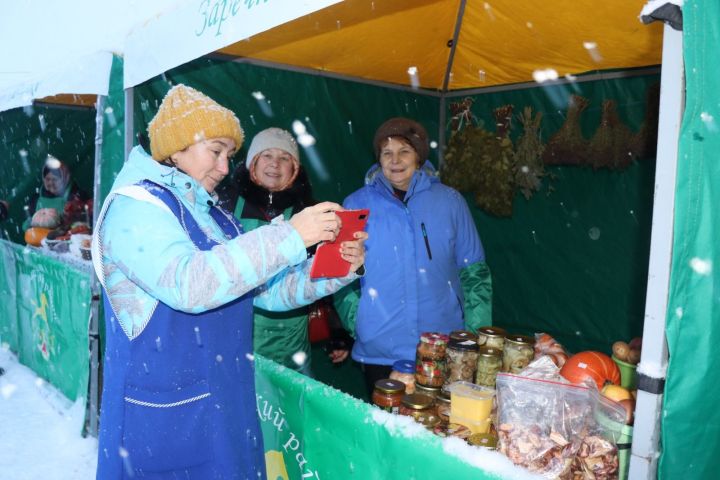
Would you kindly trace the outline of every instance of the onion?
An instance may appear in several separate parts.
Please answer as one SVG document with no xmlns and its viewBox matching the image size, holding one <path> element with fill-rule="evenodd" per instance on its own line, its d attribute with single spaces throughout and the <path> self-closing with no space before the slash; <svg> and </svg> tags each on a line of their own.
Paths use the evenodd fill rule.
<svg viewBox="0 0 720 480">
<path fill-rule="evenodd" d="M 628 344 L 622 341 L 616 341 L 612 346 L 612 351 L 614 356 L 619 360 L 623 361 L 627 361 L 630 350 L 630 348 Z"/>
</svg>

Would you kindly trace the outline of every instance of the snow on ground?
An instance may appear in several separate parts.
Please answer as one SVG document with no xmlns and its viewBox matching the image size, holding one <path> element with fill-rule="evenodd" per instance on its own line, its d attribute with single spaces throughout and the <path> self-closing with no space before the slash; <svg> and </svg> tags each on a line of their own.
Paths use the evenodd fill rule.
<svg viewBox="0 0 720 480">
<path fill-rule="evenodd" d="M 91 437 L 83 438 L 81 433 L 84 416 L 84 405 L 70 402 L 52 386 L 40 378 L 28 368 L 18 363 L 17 359 L 5 346 L 0 346 L 0 367 L 5 368 L 5 374 L 0 377 L 0 479 L 17 480 L 94 480 L 97 457 L 97 440 Z"/>
</svg>

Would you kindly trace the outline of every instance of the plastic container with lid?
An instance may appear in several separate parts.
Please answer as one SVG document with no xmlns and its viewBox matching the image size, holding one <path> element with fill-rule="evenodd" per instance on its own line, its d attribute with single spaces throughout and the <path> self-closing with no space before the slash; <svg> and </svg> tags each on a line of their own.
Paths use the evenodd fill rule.
<svg viewBox="0 0 720 480">
<path fill-rule="evenodd" d="M 434 387 L 439 387 L 443 385 L 445 377 L 446 363 L 446 351 L 449 338 L 445 334 L 433 332 L 428 332 L 421 334 L 416 353 L 416 368 L 415 375 L 417 384 Z"/>
<path fill-rule="evenodd" d="M 405 385 L 405 393 L 410 394 L 415 393 L 415 363 L 411 360 L 398 360 L 393 365 L 390 375 L 390 379 L 402 381 Z"/>
<path fill-rule="evenodd" d="M 490 430 L 491 414 L 495 390 L 487 387 L 481 386 L 466 382 L 459 381 L 452 384 L 449 388 L 451 392 L 451 403 L 450 422 L 460 424 L 466 426 L 473 433 L 488 433 Z"/>
<path fill-rule="evenodd" d="M 534 359 L 534 339 L 528 336 L 518 335 L 508 335 L 505 340 L 505 346 L 503 350 L 503 362 L 502 371 L 518 374 Z"/>
<path fill-rule="evenodd" d="M 445 386 L 456 381 L 462 381 L 473 382 L 475 377 L 475 372 L 477 367 L 478 347 L 476 341 L 471 338 L 463 339 L 451 338 L 448 344 L 446 355 L 446 369 Z"/>
<path fill-rule="evenodd" d="M 500 327 L 489 326 L 485 327 L 478 328 L 478 338 L 477 342 L 479 346 L 486 346 L 500 349 L 503 350 L 506 335 L 506 331 Z"/>
<path fill-rule="evenodd" d="M 372 402 L 380 408 L 391 413 L 398 413 L 402 403 L 402 399 L 405 394 L 405 384 L 399 380 L 387 379 L 382 379 L 375 382 L 372 397 Z"/>
<path fill-rule="evenodd" d="M 497 374 L 502 370 L 503 356 L 503 350 L 491 347 L 483 346 L 478 350 L 477 364 L 477 368 L 475 380 L 476 384 L 485 386 L 495 388 Z"/>
</svg>

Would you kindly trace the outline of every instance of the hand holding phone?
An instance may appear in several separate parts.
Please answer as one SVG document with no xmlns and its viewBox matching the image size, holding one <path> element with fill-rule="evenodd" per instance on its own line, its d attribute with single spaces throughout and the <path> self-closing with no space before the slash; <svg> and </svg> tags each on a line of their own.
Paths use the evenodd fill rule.
<svg viewBox="0 0 720 480">
<path fill-rule="evenodd" d="M 343 242 L 355 240 L 354 235 L 356 232 L 364 230 L 369 214 L 369 210 L 365 209 L 359 210 L 348 210 L 334 212 L 341 219 L 342 225 L 340 230 L 334 241 L 321 243 L 318 247 L 316 251 L 311 269 L 310 278 L 342 277 L 348 275 L 352 264 L 342 258 L 341 251 L 341 245 Z"/>
</svg>

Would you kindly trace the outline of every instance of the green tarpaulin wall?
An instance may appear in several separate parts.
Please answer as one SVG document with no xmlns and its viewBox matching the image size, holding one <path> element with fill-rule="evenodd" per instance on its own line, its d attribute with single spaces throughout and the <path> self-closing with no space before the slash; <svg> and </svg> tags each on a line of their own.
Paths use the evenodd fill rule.
<svg viewBox="0 0 720 480">
<path fill-rule="evenodd" d="M 510 461 L 502 457 L 465 444 L 457 438 L 447 442 L 427 431 L 408 417 L 398 417 L 381 411 L 369 405 L 256 355 L 257 406 L 261 421 L 269 479 L 275 480 L 326 479 L 330 478 L 341 479 L 355 478 L 385 480 L 389 478 L 406 479 L 420 479 L 443 478 L 480 480 L 502 478 L 496 473 L 499 468 L 509 469 Z M 462 459 L 472 457 L 473 465 Z"/>
<path fill-rule="evenodd" d="M 677 174 L 674 237 L 667 319 L 667 334 L 669 361 L 662 419 L 662 455 L 660 460 L 659 479 L 715 479 L 720 471 L 720 416 L 717 405 L 720 394 L 718 345 L 720 341 L 720 298 L 718 287 L 720 283 L 720 216 L 718 208 L 720 204 L 720 138 L 719 134 L 720 108 L 720 66 L 717 53 L 720 42 L 720 7 L 715 0 L 688 0 L 683 6 L 684 26 L 683 34 L 686 89 L 685 112 L 681 129 Z"/>
<path fill-rule="evenodd" d="M 493 275 L 494 302 L 493 323 L 518 333 L 549 332 L 573 352 L 594 349 L 609 353 L 612 342 L 642 335 L 652 215 L 655 156 L 635 161 L 627 170 L 615 171 L 585 167 L 549 167 L 541 189 L 528 200 L 518 193 L 515 198 L 512 217 L 504 219 L 493 217 L 478 208 L 472 208 Z M 638 131 L 644 119 L 647 91 L 660 82 L 658 75 L 647 75 L 616 80 L 598 81 L 503 92 L 474 96 L 473 111 L 490 131 L 496 130 L 492 110 L 505 105 L 513 105 L 516 115 L 527 106 L 542 114 L 542 138 L 545 143 L 564 123 L 570 94 L 582 95 L 591 102 L 582 115 L 580 124 L 585 138 L 590 139 L 599 126 L 604 100 L 616 100 L 619 117 L 631 130 Z M 516 118 L 511 129 L 513 138 L 523 132 Z"/>
<path fill-rule="evenodd" d="M 70 400 L 86 399 L 89 371 L 88 332 L 88 322 L 90 310 L 90 270 L 77 269 L 35 250 L 0 239 L 0 342 L 16 352 L 20 361 L 56 387 Z"/>
<path fill-rule="evenodd" d="M 23 243 L 22 223 L 25 219 L 23 208 L 31 196 L 41 186 L 41 171 L 48 153 L 67 163 L 80 187 L 88 192 L 92 192 L 93 178 L 95 127 L 95 110 L 91 108 L 48 105 L 37 105 L 0 112 L 0 163 L 3 169 L 3 174 L 0 178 L 0 199 L 6 199 L 10 204 L 10 218 L 0 225 L 5 237 L 13 241 Z"/>
<path fill-rule="evenodd" d="M 545 179 L 543 190 L 527 201 L 518 193 L 512 219 L 496 219 L 475 208 L 468 195 L 494 278 L 494 323 L 517 333 L 550 332 L 574 352 L 591 348 L 608 352 L 613 341 L 642 334 L 654 175 L 654 157 L 634 163 L 628 170 L 616 172 L 576 167 L 553 167 L 553 180 Z M 201 59 L 178 68 L 135 88 L 135 131 L 144 131 L 171 83 L 184 83 L 195 87 L 237 112 L 248 139 L 234 162 L 243 161 L 250 139 L 258 130 L 275 125 L 292 131 L 293 120 L 300 120 L 317 141 L 313 148 L 304 150 L 302 161 L 308 170 L 317 198 L 339 201 L 362 185 L 364 174 L 373 161 L 372 138 L 377 125 L 391 116 L 406 115 L 424 123 L 433 141 L 438 139 L 439 98 L 341 80 L 217 60 Z M 603 99 L 617 100 L 620 118 L 635 131 L 644 119 L 647 89 L 660 81 L 656 74 L 615 80 L 583 82 L 568 86 L 536 88 L 477 96 L 473 111 L 494 130 L 493 109 L 511 102 L 519 113 L 526 104 L 543 113 L 543 137 L 545 141 L 562 125 L 569 95 L 576 92 L 592 101 L 581 120 L 585 135 L 590 138 L 599 124 Z"/>
</svg>

